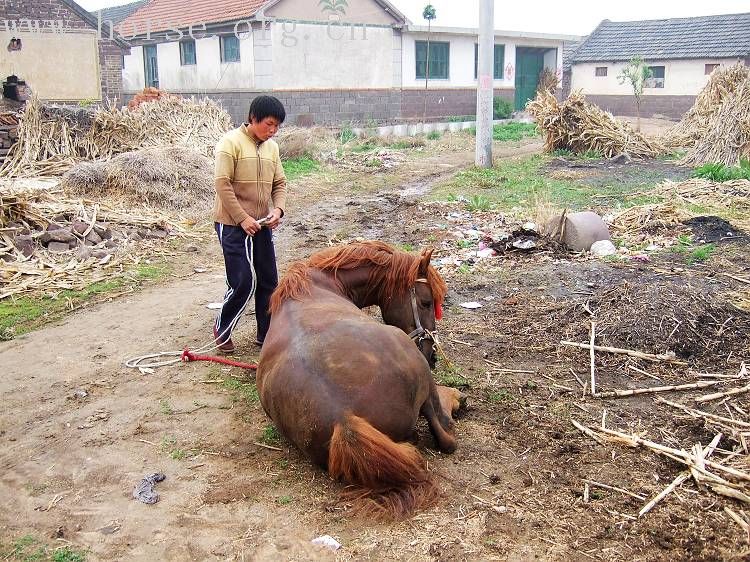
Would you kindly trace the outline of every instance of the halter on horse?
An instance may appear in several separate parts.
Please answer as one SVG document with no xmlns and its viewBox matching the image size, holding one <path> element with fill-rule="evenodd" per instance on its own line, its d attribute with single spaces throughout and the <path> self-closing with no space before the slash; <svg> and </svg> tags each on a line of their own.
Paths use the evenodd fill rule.
<svg viewBox="0 0 750 562">
<path fill-rule="evenodd" d="M 405 517 L 436 500 L 437 489 L 417 448 L 404 441 L 416 440 L 416 422 L 419 415 L 424 415 L 441 451 L 452 452 L 457 444 L 451 414 L 457 409 L 459 393 L 453 389 L 435 386 L 429 365 L 435 358 L 433 334 L 436 316 L 446 292 L 445 283 L 429 264 L 431 251 L 418 256 L 396 250 L 381 242 L 365 242 L 324 250 L 290 267 L 271 300 L 272 322 L 260 357 L 257 381 L 261 403 L 282 433 L 333 477 L 354 485 L 355 506 L 368 512 L 393 519 Z M 359 309 L 376 304 L 380 307 L 385 325 Z"/>
</svg>

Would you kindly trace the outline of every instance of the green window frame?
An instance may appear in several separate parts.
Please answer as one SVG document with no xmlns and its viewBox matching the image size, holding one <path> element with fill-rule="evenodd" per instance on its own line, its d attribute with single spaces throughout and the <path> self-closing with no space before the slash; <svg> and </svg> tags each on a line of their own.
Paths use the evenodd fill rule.
<svg viewBox="0 0 750 562">
<path fill-rule="evenodd" d="M 222 35 L 220 38 L 221 63 L 240 62 L 240 51 L 239 38 L 234 35 Z"/>
<path fill-rule="evenodd" d="M 493 79 L 495 80 L 502 80 L 504 77 L 504 44 L 494 44 Z M 475 43 L 474 55 L 475 53 L 474 62 L 474 79 L 477 79 L 478 75 L 478 44 Z"/>
<path fill-rule="evenodd" d="M 450 42 L 440 42 L 430 41 L 429 46 L 429 79 L 449 79 L 450 46 Z M 427 41 L 415 41 L 415 49 L 416 79 L 425 79 L 427 59 Z"/>
<path fill-rule="evenodd" d="M 180 61 L 182 66 L 196 65 L 196 46 L 194 40 L 187 40 L 179 42 L 180 56 Z"/>
</svg>

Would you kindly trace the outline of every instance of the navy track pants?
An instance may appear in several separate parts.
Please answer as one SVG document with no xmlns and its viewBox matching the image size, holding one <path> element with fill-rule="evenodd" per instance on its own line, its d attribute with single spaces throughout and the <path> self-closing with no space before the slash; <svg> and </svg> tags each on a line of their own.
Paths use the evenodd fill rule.
<svg viewBox="0 0 750 562">
<path fill-rule="evenodd" d="M 265 338 L 270 322 L 269 305 L 271 296 L 278 283 L 278 277 L 272 231 L 264 227 L 253 236 L 249 236 L 240 226 L 227 225 L 215 222 L 215 227 L 223 252 L 226 271 L 227 292 L 225 294 L 222 308 L 216 320 L 215 327 L 219 337 L 219 342 L 224 342 L 230 337 L 251 298 L 255 295 L 255 312 L 257 324 L 257 340 L 262 343 Z"/>
</svg>

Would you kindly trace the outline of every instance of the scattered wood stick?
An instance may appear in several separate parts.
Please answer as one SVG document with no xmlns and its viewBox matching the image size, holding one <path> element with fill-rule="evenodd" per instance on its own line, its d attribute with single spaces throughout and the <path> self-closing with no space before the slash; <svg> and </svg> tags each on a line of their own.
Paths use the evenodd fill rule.
<svg viewBox="0 0 750 562">
<path fill-rule="evenodd" d="M 258 442 L 253 442 L 254 445 L 271 450 L 278 451 L 283 451 L 283 449 L 276 447 L 268 445 Z"/>
<path fill-rule="evenodd" d="M 677 476 L 671 483 L 651 500 L 640 510 L 638 516 L 641 517 L 647 513 L 662 500 L 679 486 L 693 475 L 691 471 L 684 471 Z M 707 448 L 703 452 L 704 458 L 710 456 L 714 451 L 721 439 L 722 435 L 720 432 L 714 438 Z"/>
<path fill-rule="evenodd" d="M 724 508 L 725 513 L 741 527 L 744 532 L 750 533 L 750 525 L 741 517 L 728 507 L 726 505 Z"/>
<path fill-rule="evenodd" d="M 672 354 L 663 354 L 655 355 L 627 349 L 604 346 L 594 346 L 594 350 L 617 354 L 623 354 L 642 359 L 654 362 L 668 362 L 676 364 L 686 365 L 687 363 L 677 359 Z M 581 343 L 562 340 L 559 344 L 567 346 L 588 349 L 591 347 L 591 343 Z"/>
<path fill-rule="evenodd" d="M 590 344 L 589 348 L 590 356 L 590 377 L 591 393 L 594 397 L 596 394 L 595 367 L 595 332 L 596 322 L 591 319 L 590 334 Z"/>
<path fill-rule="evenodd" d="M 701 381 L 701 382 L 678 385 L 644 388 L 625 390 L 617 390 L 601 392 L 593 395 L 599 398 L 624 397 L 643 394 L 647 394 L 663 392 L 687 390 L 703 388 L 719 384 L 724 381 Z"/>
<path fill-rule="evenodd" d="M 711 490 L 718 494 L 738 500 L 743 502 L 750 505 L 750 497 L 746 494 L 739 490 L 734 489 L 725 485 L 716 483 L 708 483 Z"/>
<path fill-rule="evenodd" d="M 694 409 L 681 404 L 658 397 L 657 401 L 664 403 L 675 408 L 679 409 L 692 416 L 698 418 L 698 417 L 725 423 L 728 424 L 746 428 L 750 428 L 750 423 L 735 419 L 728 418 L 700 410 Z"/>
<path fill-rule="evenodd" d="M 739 277 L 726 273 L 722 273 L 722 275 L 743 283 L 750 284 L 750 279 L 747 279 Z"/>
<path fill-rule="evenodd" d="M 585 479 L 584 482 L 590 485 L 594 486 L 608 490 L 618 492 L 632 497 L 641 500 L 647 499 L 643 496 L 618 487 L 612 486 L 588 479 Z"/>
<path fill-rule="evenodd" d="M 750 384 L 740 388 L 731 389 L 727 391 L 711 394 L 705 395 L 695 399 L 696 402 L 701 403 L 715 400 L 743 393 L 750 391 Z"/>
<path fill-rule="evenodd" d="M 661 381 L 661 378 L 660 378 L 645 371 L 635 366 L 631 365 L 627 367 L 650 378 Z"/>
<path fill-rule="evenodd" d="M 474 344 L 467 342 L 455 339 L 450 339 L 449 341 L 460 344 L 470 347 L 475 347 Z"/>
<path fill-rule="evenodd" d="M 588 427 L 584 426 L 575 420 L 571 418 L 571 422 L 577 429 L 593 439 L 602 445 L 606 445 L 604 441 L 590 429 Z"/>
<path fill-rule="evenodd" d="M 695 466 L 691 459 L 692 455 L 683 450 L 674 449 L 651 441 L 632 434 L 627 434 L 614 430 L 606 428 L 597 428 L 597 431 L 616 437 L 633 447 L 642 446 L 663 454 L 688 466 Z M 731 475 L 743 481 L 750 481 L 750 474 L 738 470 L 712 461 L 706 460 L 706 466 L 713 468 Z M 699 468 L 709 478 L 717 479 L 719 477 Z"/>
<path fill-rule="evenodd" d="M 572 368 L 570 369 L 569 369 L 571 373 L 582 388 L 584 387 L 584 383 L 574 370 Z"/>
</svg>

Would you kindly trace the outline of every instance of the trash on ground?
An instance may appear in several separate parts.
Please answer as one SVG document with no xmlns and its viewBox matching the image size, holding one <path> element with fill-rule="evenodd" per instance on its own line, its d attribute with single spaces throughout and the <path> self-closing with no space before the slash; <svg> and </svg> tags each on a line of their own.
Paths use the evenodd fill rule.
<svg viewBox="0 0 750 562">
<path fill-rule="evenodd" d="M 162 473 L 153 473 L 144 477 L 133 492 L 133 497 L 142 502 L 148 504 L 154 504 L 158 502 L 159 496 L 154 490 L 156 483 L 163 481 L 167 477 Z"/>
<path fill-rule="evenodd" d="M 337 550 L 341 548 L 342 545 L 335 539 L 329 535 L 323 535 L 311 540 L 311 543 L 327 547 L 333 550 Z"/>
</svg>

